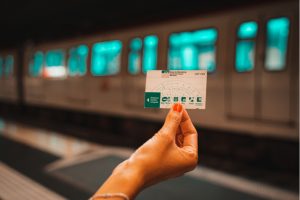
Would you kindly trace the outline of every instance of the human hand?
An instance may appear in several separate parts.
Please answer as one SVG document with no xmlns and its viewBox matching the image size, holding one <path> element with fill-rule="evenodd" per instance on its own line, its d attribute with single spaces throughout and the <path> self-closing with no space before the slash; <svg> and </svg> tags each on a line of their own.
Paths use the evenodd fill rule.
<svg viewBox="0 0 300 200">
<path fill-rule="evenodd" d="M 143 186 L 146 187 L 164 180 L 182 175 L 186 172 L 195 168 L 198 161 L 198 139 L 197 132 L 191 121 L 187 112 L 181 104 L 174 104 L 167 116 L 163 126 L 155 135 L 144 144 L 129 158 L 127 162 L 131 163 L 139 168 L 140 174 L 143 178 Z"/>
<path fill-rule="evenodd" d="M 116 167 L 111 176 L 99 190 L 97 193 L 116 192 L 121 192 L 133 199 L 138 192 L 144 188 L 164 180 L 182 175 L 186 172 L 195 168 L 198 161 L 198 139 L 197 132 L 187 112 L 181 104 L 174 104 L 167 116 L 164 125 L 156 134 L 133 153 L 130 158 L 126 160 Z"/>
</svg>

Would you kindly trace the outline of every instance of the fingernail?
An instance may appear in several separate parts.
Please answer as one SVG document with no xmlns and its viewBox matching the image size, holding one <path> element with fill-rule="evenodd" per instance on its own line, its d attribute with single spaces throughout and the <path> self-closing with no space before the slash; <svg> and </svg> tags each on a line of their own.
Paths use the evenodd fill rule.
<svg viewBox="0 0 300 200">
<path fill-rule="evenodd" d="M 173 110 L 177 112 L 178 107 L 178 103 L 177 103 L 173 105 Z"/>
<path fill-rule="evenodd" d="M 177 111 L 180 112 L 182 111 L 182 105 L 179 103 L 177 107 Z"/>
</svg>

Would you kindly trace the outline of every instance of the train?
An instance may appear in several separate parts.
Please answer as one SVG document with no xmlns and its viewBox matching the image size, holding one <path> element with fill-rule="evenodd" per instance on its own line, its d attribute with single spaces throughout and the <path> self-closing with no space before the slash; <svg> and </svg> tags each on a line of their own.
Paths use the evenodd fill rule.
<svg viewBox="0 0 300 200">
<path fill-rule="evenodd" d="M 18 104 L 21 98 L 27 106 L 37 106 L 103 114 L 162 122 L 168 110 L 162 109 L 144 109 L 145 78 L 148 70 L 188 70 L 203 69 L 208 71 L 206 110 L 189 110 L 189 114 L 196 126 L 211 129 L 226 130 L 240 134 L 246 134 L 260 137 L 277 138 L 294 141 L 298 140 L 299 120 L 299 10 L 298 1 L 272 2 L 235 9 L 184 17 L 148 24 L 107 31 L 91 35 L 53 41 L 27 43 L 20 47 L 0 50 L 0 101 Z M 22 84 L 18 84 L 17 76 L 21 72 Z M 22 93 L 17 91 L 22 87 Z"/>
</svg>

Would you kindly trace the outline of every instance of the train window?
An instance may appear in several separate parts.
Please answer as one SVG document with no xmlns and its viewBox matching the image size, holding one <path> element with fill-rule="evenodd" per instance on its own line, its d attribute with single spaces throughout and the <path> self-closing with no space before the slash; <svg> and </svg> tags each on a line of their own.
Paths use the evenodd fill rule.
<svg viewBox="0 0 300 200">
<path fill-rule="evenodd" d="M 148 70 L 153 70 L 157 68 L 157 55 L 158 41 L 158 37 L 154 35 L 149 35 L 144 38 L 144 42 L 143 57 L 143 73 L 147 73 Z"/>
<path fill-rule="evenodd" d="M 255 38 L 257 34 L 257 31 L 258 27 L 256 22 L 251 21 L 249 22 L 245 22 L 240 25 L 238 31 L 238 35 L 239 39 L 248 39 Z"/>
<path fill-rule="evenodd" d="M 45 59 L 45 67 L 43 70 L 43 76 L 46 77 L 54 77 L 52 78 L 61 77 L 65 77 L 66 75 L 65 58 L 65 54 L 64 50 L 60 49 L 55 49 L 57 50 L 53 50 L 47 51 Z"/>
<path fill-rule="evenodd" d="M 95 76 L 100 76 L 117 74 L 119 72 L 120 68 L 120 64 L 122 45 L 121 41 L 117 40 L 113 40 L 115 41 L 100 42 L 93 45 L 92 52 L 91 69 L 91 73 Z"/>
<path fill-rule="evenodd" d="M 3 74 L 3 72 L 4 64 L 3 59 L 4 58 L 0 57 L 0 78 Z"/>
<path fill-rule="evenodd" d="M 267 23 L 267 30 L 266 51 L 266 55 L 265 66 L 267 70 L 274 71 L 278 71 L 284 69 L 284 68 L 286 64 L 286 56 L 288 43 L 289 29 L 290 22 L 288 18 L 286 17 L 280 17 L 282 18 L 278 18 L 270 19 Z"/>
<path fill-rule="evenodd" d="M 85 45 L 79 45 L 79 46 L 71 48 L 69 51 L 68 67 L 68 71 L 70 76 L 77 76 L 75 75 L 81 76 L 85 74 L 86 74 L 87 68 L 87 67 L 88 47 Z"/>
<path fill-rule="evenodd" d="M 130 51 L 128 61 L 128 69 L 129 73 L 134 75 L 139 73 L 141 70 L 141 66 L 143 63 L 143 73 L 147 73 L 148 70 L 153 70 L 157 68 L 157 55 L 158 41 L 158 37 L 154 35 L 149 35 L 144 38 L 144 42 L 141 38 L 135 38 L 131 40 L 130 45 Z M 143 62 L 142 59 L 142 49 L 143 51 Z"/>
<path fill-rule="evenodd" d="M 128 61 L 128 69 L 129 73 L 134 75 L 139 73 L 141 69 L 141 60 L 142 44 L 142 40 L 139 38 L 135 38 L 131 40 L 130 45 L 130 51 Z"/>
<path fill-rule="evenodd" d="M 29 74 L 34 77 L 36 77 L 40 75 L 41 75 L 42 71 L 43 64 L 44 60 L 44 54 L 40 51 L 36 52 L 33 56 L 33 59 L 31 61 L 29 65 Z"/>
<path fill-rule="evenodd" d="M 169 55 L 168 68 L 172 70 L 190 70 L 205 69 L 209 72 L 215 71 L 216 67 L 216 42 L 218 34 L 216 28 L 210 28 L 208 29 L 204 29 L 191 32 L 174 33 L 170 35 L 169 40 Z"/>
<path fill-rule="evenodd" d="M 14 57 L 11 55 L 7 55 L 9 56 L 6 56 L 5 60 L 5 64 L 3 65 L 4 67 L 4 73 L 6 77 L 8 77 L 12 75 L 13 74 L 14 62 Z"/>
<path fill-rule="evenodd" d="M 253 70 L 254 66 L 255 54 L 255 39 L 257 34 L 257 30 L 258 28 L 257 23 L 253 21 L 248 21 L 250 22 L 245 22 L 240 25 L 237 32 L 238 39 L 236 45 L 236 50 L 235 67 L 238 72 L 248 72 L 252 70 Z"/>
</svg>

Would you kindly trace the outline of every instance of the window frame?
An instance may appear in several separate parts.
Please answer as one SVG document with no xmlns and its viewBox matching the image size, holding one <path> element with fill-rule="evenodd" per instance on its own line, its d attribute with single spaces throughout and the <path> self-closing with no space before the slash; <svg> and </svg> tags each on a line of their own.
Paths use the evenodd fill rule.
<svg viewBox="0 0 300 200">
<path fill-rule="evenodd" d="M 90 42 L 86 42 L 86 44 L 90 50 L 90 53 L 88 57 L 88 67 L 86 75 L 90 74 L 89 75 L 94 78 L 109 77 L 114 77 L 118 76 L 122 74 L 122 62 L 123 57 L 124 49 L 125 44 L 123 40 L 121 38 L 119 39 L 113 39 L 97 40 Z M 120 41 L 122 46 L 121 45 L 120 56 L 120 64 L 118 72 L 114 74 L 98 75 L 93 74 L 92 69 L 92 65 L 93 53 L 94 45 L 98 43 L 110 42 L 112 41 Z"/>
<path fill-rule="evenodd" d="M 44 79 L 64 79 L 68 78 L 67 69 L 67 59 L 68 57 L 67 48 L 61 45 L 60 45 L 49 48 L 46 48 L 42 50 L 39 51 L 42 51 L 44 54 L 44 62 L 43 60 L 44 65 L 42 67 L 42 72 L 41 77 Z M 47 63 L 47 54 L 52 51 L 59 51 L 60 49 L 63 53 L 63 65 L 66 71 L 66 74 L 63 76 L 54 77 L 52 76 L 45 77 L 43 73 L 43 71 L 47 69 L 47 67 L 50 67 L 51 69 L 51 66 L 48 66 Z"/>
<path fill-rule="evenodd" d="M 27 73 L 30 78 L 46 78 L 44 77 L 43 76 L 43 69 L 45 66 L 44 67 L 45 59 L 45 52 L 44 48 L 43 50 L 37 50 L 39 49 L 35 50 L 31 52 L 30 51 L 30 56 L 28 56 L 29 58 L 27 62 Z M 43 63 L 41 68 L 42 70 L 40 74 L 37 75 L 39 76 L 33 76 L 30 72 L 30 63 L 32 60 L 34 56 L 37 52 L 39 52 L 43 53 Z"/>
<path fill-rule="evenodd" d="M 1 72 L 0 76 L 0 80 L 5 78 L 4 73 L 4 69 L 3 71 L 4 67 L 4 62 L 3 55 L 6 55 L 4 54 L 0 54 L 0 59 L 2 59 L 2 65 L 0 67 Z"/>
<path fill-rule="evenodd" d="M 159 34 L 152 33 L 154 34 L 148 34 L 143 37 L 143 38 L 142 55 L 141 53 L 142 57 L 141 68 L 141 73 L 144 75 L 148 74 L 146 73 L 148 72 L 144 73 L 144 67 L 143 63 L 144 59 L 144 49 L 145 51 L 144 46 L 145 46 L 144 43 L 146 37 L 151 36 L 155 36 L 157 38 L 157 42 L 156 57 L 156 66 L 154 70 L 157 70 L 158 68 L 158 63 L 159 49 L 159 45 L 160 39 L 158 35 Z"/>
<path fill-rule="evenodd" d="M 86 42 L 81 42 L 83 43 L 78 43 L 71 45 L 70 45 L 65 48 L 67 53 L 66 54 L 66 60 L 67 76 L 69 78 L 75 78 L 84 77 L 90 74 L 91 73 L 89 69 L 90 69 L 91 50 L 91 49 L 90 45 Z M 73 48 L 77 48 L 82 45 L 83 45 L 87 47 L 88 51 L 86 59 L 86 70 L 84 74 L 80 75 L 77 73 L 74 75 L 70 75 L 69 70 L 69 59 L 71 58 L 70 54 L 70 50 Z"/>
<path fill-rule="evenodd" d="M 290 59 L 288 59 L 290 56 L 290 45 L 291 35 L 290 37 L 291 31 L 291 26 L 293 25 L 291 16 L 287 14 L 286 15 L 282 14 L 280 15 L 278 15 L 265 18 L 263 22 L 263 41 L 264 39 L 263 48 L 263 60 L 262 67 L 264 72 L 269 73 L 281 73 L 287 71 L 288 71 L 288 67 L 290 64 Z M 269 20 L 280 18 L 284 18 L 284 17 L 288 19 L 289 21 L 289 33 L 287 41 L 287 42 L 286 61 L 284 66 L 285 67 L 280 70 L 269 70 L 267 69 L 265 64 L 266 58 L 267 37 L 267 24 Z"/>
<path fill-rule="evenodd" d="M 169 32 L 167 35 L 167 49 L 166 47 L 167 53 L 167 69 L 165 70 L 170 70 L 169 67 L 169 59 L 170 43 L 169 39 L 172 34 L 176 33 L 189 32 L 193 32 L 202 30 L 211 29 L 215 29 L 217 33 L 217 37 L 215 43 L 215 64 L 216 66 L 214 71 L 210 72 L 207 69 L 207 74 L 210 75 L 217 73 L 219 70 L 218 71 L 219 61 L 218 57 L 219 51 L 219 47 L 218 49 L 219 43 L 219 34 L 220 32 L 218 27 L 216 26 L 206 26 L 208 27 L 195 28 L 189 29 L 185 29 L 185 31 L 179 31 Z M 201 70 L 200 68 L 199 70 Z"/>
<path fill-rule="evenodd" d="M 12 53 L 7 53 L 4 58 L 5 62 L 3 63 L 5 63 L 5 67 L 4 70 L 1 72 L 3 72 L 2 77 L 6 78 L 7 79 L 13 77 L 15 74 L 15 66 L 16 68 L 15 64 L 16 60 L 15 59 L 15 55 Z M 9 73 L 7 77 L 6 72 L 7 71 L 3 71 L 8 69 L 6 69 L 6 60 L 8 56 L 12 56 L 13 62 L 12 71 L 10 74 Z"/>
<path fill-rule="evenodd" d="M 1 70 L 2 74 L 0 76 L 0 80 L 7 79 L 15 78 L 16 74 L 18 69 L 16 68 L 18 60 L 17 62 L 16 58 L 17 60 L 17 55 L 15 51 L 13 50 L 8 51 L 10 50 L 6 51 L 0 52 L 0 58 L 2 59 L 2 63 Z M 13 65 L 11 73 L 9 73 L 7 77 L 6 72 L 6 60 L 8 56 L 12 56 L 13 60 Z"/>
<path fill-rule="evenodd" d="M 157 50 L 156 54 L 157 56 L 156 65 L 156 69 L 154 70 L 158 70 L 158 62 L 160 42 L 161 38 L 160 38 L 158 33 L 150 33 L 148 34 L 144 34 L 140 36 L 135 36 L 131 37 L 128 39 L 127 58 L 126 73 L 127 74 L 131 76 L 146 76 L 147 74 L 148 73 L 144 73 L 143 68 L 144 49 L 144 41 L 147 36 L 156 36 L 158 40 L 157 46 Z M 130 44 L 133 39 L 135 39 L 138 38 L 142 40 L 141 56 L 141 62 L 140 71 L 136 74 L 131 74 L 129 71 L 129 55 L 131 51 Z"/>
<path fill-rule="evenodd" d="M 128 39 L 127 48 L 127 55 L 126 59 L 127 57 L 126 70 L 126 74 L 132 76 L 146 75 L 143 72 L 143 67 L 142 63 L 143 57 L 144 39 L 145 36 L 137 36 L 135 37 L 131 37 Z M 141 39 L 142 45 L 140 52 L 141 60 L 139 72 L 135 74 L 130 73 L 129 70 L 129 56 L 131 52 L 131 47 L 130 47 L 132 40 L 136 39 L 137 38 Z"/>
<path fill-rule="evenodd" d="M 257 59 L 258 45 L 258 41 L 260 29 L 260 24 L 258 20 L 259 19 L 247 19 L 249 20 L 244 20 L 238 23 L 235 27 L 235 32 L 234 49 L 234 61 L 233 63 L 234 67 L 234 72 L 240 74 L 248 74 L 254 72 L 257 67 Z M 239 72 L 237 69 L 236 65 L 237 49 L 237 43 L 241 41 L 254 41 L 255 43 L 255 47 L 254 64 L 253 69 L 249 71 Z M 248 22 L 255 22 L 257 25 L 257 31 L 256 36 L 252 39 L 239 39 L 238 33 L 239 29 L 239 28 L 243 23 L 247 23 Z"/>
</svg>

